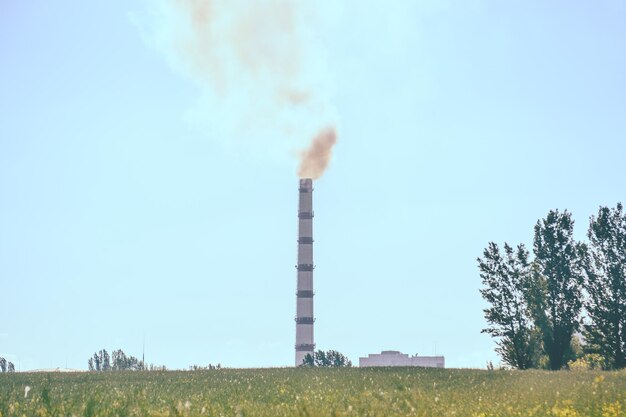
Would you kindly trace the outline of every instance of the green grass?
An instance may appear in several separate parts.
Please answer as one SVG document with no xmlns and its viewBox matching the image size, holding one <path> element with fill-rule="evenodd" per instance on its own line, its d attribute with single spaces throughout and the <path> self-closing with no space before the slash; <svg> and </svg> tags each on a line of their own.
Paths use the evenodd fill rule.
<svg viewBox="0 0 626 417">
<path fill-rule="evenodd" d="M 626 372 L 600 372 L 494 371 L 393 368 L 389 369 L 274 369 L 240 370 L 229 369 L 189 372 L 125 372 L 70 374 L 0 374 L 0 417 L 27 416 L 230 416 L 509 416 L 557 416 L 561 417 L 592 416 L 613 417 L 626 416 Z M 31 386 L 28 398 L 24 398 L 24 387 Z"/>
</svg>

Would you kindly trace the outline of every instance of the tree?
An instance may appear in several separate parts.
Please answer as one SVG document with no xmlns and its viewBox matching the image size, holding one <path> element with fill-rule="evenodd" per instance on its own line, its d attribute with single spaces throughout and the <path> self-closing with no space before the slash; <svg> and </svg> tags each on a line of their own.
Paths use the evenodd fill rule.
<svg viewBox="0 0 626 417">
<path fill-rule="evenodd" d="M 101 371 L 101 363 L 100 358 L 97 353 L 94 353 L 93 358 L 93 369 L 96 371 Z"/>
<path fill-rule="evenodd" d="M 111 370 L 110 361 L 110 357 L 108 353 L 105 349 L 104 349 L 99 352 L 100 360 L 102 371 L 109 371 Z"/>
<path fill-rule="evenodd" d="M 339 352 L 334 350 L 330 350 L 326 352 L 319 350 L 312 355 L 308 353 L 303 360 L 303 363 L 299 366 L 308 367 L 351 367 L 352 365 L 351 361 L 344 355 Z"/>
<path fill-rule="evenodd" d="M 314 353 L 315 362 L 315 366 L 318 367 L 330 367 L 331 363 L 325 352 L 321 350 L 319 350 Z"/>
<path fill-rule="evenodd" d="M 124 370 L 128 368 L 129 362 L 127 357 L 125 353 L 120 349 L 113 351 L 112 356 L 112 369 L 115 370 Z"/>
<path fill-rule="evenodd" d="M 128 356 L 120 349 L 117 350 L 112 353 L 112 370 L 143 370 L 143 363 L 133 356 Z"/>
<path fill-rule="evenodd" d="M 326 351 L 326 357 L 327 361 L 330 365 L 330 367 L 351 367 L 352 365 L 351 361 L 344 355 L 337 351 L 333 350 Z"/>
<path fill-rule="evenodd" d="M 530 318 L 526 294 L 526 287 L 530 273 L 529 251 L 523 245 L 519 244 L 515 250 L 505 242 L 504 247 L 504 256 L 501 255 L 500 250 L 497 244 L 490 242 L 483 253 L 483 258 L 477 259 L 484 289 L 479 290 L 482 296 L 491 306 L 483 310 L 489 326 L 481 331 L 498 339 L 496 351 L 501 357 L 504 363 L 518 369 L 529 369 L 537 366 L 539 353 L 539 338 Z"/>
<path fill-rule="evenodd" d="M 571 357 L 571 342 L 574 332 L 580 328 L 580 316 L 582 305 L 582 284 L 584 280 L 584 265 L 586 257 L 586 245 L 573 241 L 573 221 L 569 212 L 549 211 L 547 218 L 538 221 L 535 227 L 534 246 L 535 259 L 529 284 L 528 301 L 536 326 L 541 333 L 543 348 L 548 357 L 549 368 L 553 370 L 561 369 Z"/>
<path fill-rule="evenodd" d="M 0 372 L 5 373 L 11 373 L 15 372 L 15 368 L 13 363 L 9 361 L 2 357 L 0 357 Z"/>
<path fill-rule="evenodd" d="M 604 359 L 605 367 L 618 369 L 626 367 L 626 214 L 624 214 L 622 204 L 618 203 L 616 208 L 600 207 L 597 216 L 591 216 L 588 234 L 590 245 L 590 257 L 589 262 L 585 264 L 587 275 L 584 286 L 588 296 L 585 307 L 591 323 L 584 326 L 588 353 L 599 353 Z"/>
<path fill-rule="evenodd" d="M 304 356 L 303 363 L 299 366 L 306 367 L 315 367 L 315 360 L 314 355 L 316 354 L 311 355 L 310 353 Z"/>
</svg>

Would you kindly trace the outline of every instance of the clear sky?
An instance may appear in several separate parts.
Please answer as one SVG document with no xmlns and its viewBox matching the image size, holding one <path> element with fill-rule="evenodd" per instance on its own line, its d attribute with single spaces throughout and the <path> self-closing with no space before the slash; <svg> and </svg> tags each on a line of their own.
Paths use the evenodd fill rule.
<svg viewBox="0 0 626 417">
<path fill-rule="evenodd" d="M 297 192 L 296 158 L 274 151 L 272 140 L 249 145 L 219 135 L 225 114 L 237 120 L 239 113 L 202 111 L 208 91 L 174 65 L 150 40 L 152 14 L 147 3 L 122 1 L 88 2 L 60 1 L 0 1 L 0 353 L 22 370 L 55 367 L 86 368 L 89 355 L 104 347 L 140 356 L 144 337 L 147 362 L 178 368 L 218 362 L 231 367 L 283 366 L 293 364 L 296 274 Z M 498 363 L 493 341 L 479 331 L 485 326 L 476 259 L 489 241 L 532 244 L 532 225 L 553 208 L 573 211 L 577 236 L 584 240 L 589 216 L 600 206 L 624 201 L 626 170 L 626 3 L 620 0 L 579 1 L 563 0 L 490 1 L 486 0 L 328 2 L 320 2 L 318 44 L 323 46 L 339 139 L 330 168 L 315 185 L 316 343 L 321 349 L 338 349 L 357 363 L 359 356 L 391 349 L 413 354 L 444 354 L 450 367 L 484 367 L 488 359 Z M 253 91 L 238 100 L 255 100 Z"/>
</svg>

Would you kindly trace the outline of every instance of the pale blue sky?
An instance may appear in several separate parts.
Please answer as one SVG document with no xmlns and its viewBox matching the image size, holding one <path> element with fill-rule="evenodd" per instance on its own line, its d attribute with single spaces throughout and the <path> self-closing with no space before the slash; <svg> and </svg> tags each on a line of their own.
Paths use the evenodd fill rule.
<svg viewBox="0 0 626 417">
<path fill-rule="evenodd" d="M 188 119 L 201 94 L 197 84 L 171 68 L 163 53 L 147 44 L 136 22 L 147 17 L 145 2 L 76 2 L 0 2 L 0 353 L 24 369 L 55 367 L 85 368 L 88 355 L 103 347 L 140 355 L 144 335 L 147 361 L 175 368 L 218 362 L 235 367 L 292 365 L 294 340 L 297 182 L 294 158 L 228 145 Z M 316 341 L 319 348 L 341 350 L 357 363 L 358 357 L 388 349 L 421 354 L 444 353 L 449 367 L 483 367 L 488 360 L 497 361 L 492 340 L 479 332 L 485 326 L 476 260 L 489 240 L 532 243 L 532 225 L 553 207 L 574 212 L 577 237 L 584 238 L 588 218 L 599 206 L 624 201 L 626 114 L 626 3 L 622 1 L 434 1 L 338 2 L 320 37 L 327 53 L 340 136 L 333 163 L 315 189 Z M 207 124 L 219 126 L 220 120 L 207 113 Z"/>
</svg>

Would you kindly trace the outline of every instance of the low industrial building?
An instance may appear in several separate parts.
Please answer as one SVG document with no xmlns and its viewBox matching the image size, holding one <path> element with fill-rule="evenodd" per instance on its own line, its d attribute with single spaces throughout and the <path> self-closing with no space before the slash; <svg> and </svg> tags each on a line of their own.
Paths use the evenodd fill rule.
<svg viewBox="0 0 626 417">
<path fill-rule="evenodd" d="M 359 357 L 359 367 L 416 367 L 439 368 L 445 368 L 445 360 L 444 356 L 410 356 L 397 351 L 383 351 L 379 354 L 370 354 L 366 357 Z"/>
</svg>

